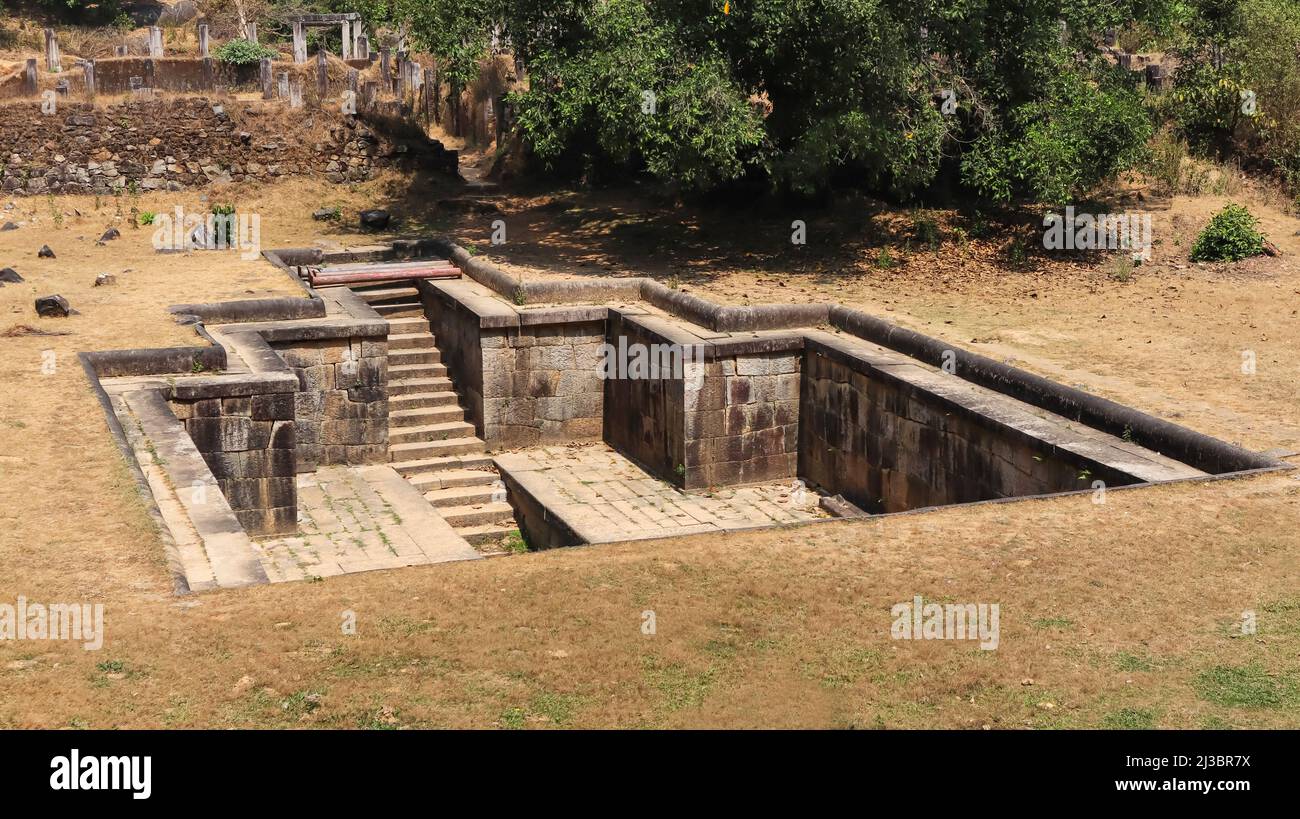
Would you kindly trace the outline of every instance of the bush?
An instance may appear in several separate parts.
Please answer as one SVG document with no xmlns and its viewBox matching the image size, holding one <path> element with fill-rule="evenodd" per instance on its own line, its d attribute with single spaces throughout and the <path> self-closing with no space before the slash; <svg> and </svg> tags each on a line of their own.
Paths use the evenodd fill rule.
<svg viewBox="0 0 1300 819">
<path fill-rule="evenodd" d="M 1197 238 L 1191 252 L 1191 261 L 1236 261 L 1248 257 L 1264 253 L 1264 236 L 1256 229 L 1257 221 L 1243 206 L 1230 204 L 1213 217 Z"/>
<path fill-rule="evenodd" d="M 214 53 L 217 58 L 223 62 L 235 65 L 245 65 L 256 64 L 265 58 L 273 58 L 278 55 L 276 51 L 266 46 L 243 39 L 237 39 L 225 43 L 216 49 Z"/>
</svg>

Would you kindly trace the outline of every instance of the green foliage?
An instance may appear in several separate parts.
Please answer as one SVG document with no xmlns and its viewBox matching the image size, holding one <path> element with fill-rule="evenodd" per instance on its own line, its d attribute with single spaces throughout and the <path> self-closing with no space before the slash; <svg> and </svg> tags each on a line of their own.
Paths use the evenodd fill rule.
<svg viewBox="0 0 1300 819">
<path fill-rule="evenodd" d="M 275 50 L 259 43 L 254 43 L 245 39 L 237 39 L 226 42 L 213 51 L 215 57 L 223 62 L 234 65 L 247 65 L 256 64 L 267 58 L 273 59 L 278 54 Z"/>
<path fill-rule="evenodd" d="M 979 139 L 961 163 L 965 180 L 988 199 L 1001 202 L 1026 199 L 1054 204 L 1067 203 L 1120 172 L 1136 166 L 1148 157 L 1146 143 L 1153 131 L 1139 95 L 1122 80 L 1117 71 L 1095 67 L 1097 79 L 1066 71 L 1051 81 L 1043 98 L 1028 102 L 1011 111 L 1004 125 Z"/>
<path fill-rule="evenodd" d="M 156 217 L 156 213 L 149 211 L 145 211 L 139 214 L 139 224 L 147 226 L 152 225 Z"/>
<path fill-rule="evenodd" d="M 1236 156 L 1267 169 L 1276 169 L 1293 188 L 1300 189 L 1300 59 L 1300 5 L 1289 0 L 1190 0 L 1181 43 L 1175 52 L 1180 65 L 1175 75 L 1175 89 L 1158 108 L 1198 152 L 1223 157 Z"/>
<path fill-rule="evenodd" d="M 688 188 L 702 189 L 739 176 L 754 159 L 753 151 L 762 139 L 761 119 L 748 103 L 724 61 L 717 54 L 702 53 L 692 59 L 682 59 L 690 47 L 671 26 L 652 19 L 648 5 L 640 3 L 595 5 L 577 21 L 584 32 L 569 45 L 551 43 L 529 64 L 534 81 L 530 89 L 513 95 L 519 122 L 537 156 L 552 167 L 567 154 L 589 168 L 603 164 L 639 168 Z"/>
<path fill-rule="evenodd" d="M 1257 221 L 1243 206 L 1230 204 L 1216 214 L 1198 236 L 1191 251 L 1191 260 L 1196 261 L 1235 261 L 1264 253 L 1264 237 L 1257 229 Z"/>
</svg>

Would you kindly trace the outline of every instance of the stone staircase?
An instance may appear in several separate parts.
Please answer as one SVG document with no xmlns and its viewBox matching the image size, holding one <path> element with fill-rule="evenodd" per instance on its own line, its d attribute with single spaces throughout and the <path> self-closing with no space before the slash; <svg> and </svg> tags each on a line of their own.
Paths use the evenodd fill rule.
<svg viewBox="0 0 1300 819">
<path fill-rule="evenodd" d="M 389 322 L 388 349 L 389 452 L 391 466 L 417 488 L 463 539 L 488 551 L 518 528 L 483 440 L 476 437 L 473 425 L 465 421 L 459 395 L 454 389 L 414 287 L 387 285 L 353 289 Z"/>
</svg>

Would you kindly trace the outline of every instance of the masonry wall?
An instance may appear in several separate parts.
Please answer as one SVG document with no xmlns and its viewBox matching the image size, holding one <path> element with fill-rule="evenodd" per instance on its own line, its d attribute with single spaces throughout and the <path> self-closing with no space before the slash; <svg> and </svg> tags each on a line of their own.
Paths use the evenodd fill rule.
<svg viewBox="0 0 1300 819">
<path fill-rule="evenodd" d="M 865 510 L 875 513 L 901 511 L 937 505 L 1088 489 L 1097 478 L 1112 486 L 1134 483 L 1132 477 L 1083 458 L 1065 454 L 1045 442 L 993 422 L 974 411 L 895 378 L 863 361 L 853 366 L 830 358 L 810 346 L 803 361 L 800 419 L 799 475 L 830 493 L 841 494 Z"/>
<path fill-rule="evenodd" d="M 42 115 L 39 101 L 0 104 L 0 190 L 12 194 L 124 192 L 133 182 L 144 190 L 180 190 L 216 182 L 271 181 L 285 176 L 311 174 L 339 183 L 368 180 L 387 167 L 455 168 L 457 155 L 434 141 L 395 141 L 357 118 L 346 117 L 333 109 L 295 112 L 286 117 L 284 106 L 198 98 L 133 100 L 104 106 L 61 101 L 56 115 Z"/>
<path fill-rule="evenodd" d="M 604 321 L 596 321 L 523 327 L 482 333 L 483 437 L 490 447 L 499 448 L 576 441 L 595 441 L 601 439 L 605 391 L 600 374 L 601 351 L 605 340 Z"/>
<path fill-rule="evenodd" d="M 420 290 L 424 312 L 442 355 L 441 361 L 446 366 L 448 374 L 464 403 L 465 420 L 475 426 L 476 435 L 485 440 L 483 388 L 483 354 L 478 316 L 456 299 L 432 286 L 422 286 Z"/>
<path fill-rule="evenodd" d="M 194 442 L 243 528 L 252 536 L 296 532 L 295 434 L 294 397 L 291 393 L 268 393 L 248 396 L 171 401 L 171 408 Z M 177 491 L 215 491 L 181 487 Z"/>
<path fill-rule="evenodd" d="M 387 463 L 388 457 L 387 345 L 385 339 L 352 338 L 271 343 L 272 347 L 298 377 L 299 387 L 293 398 L 298 440 L 298 472 L 310 472 L 323 465 Z"/>
<path fill-rule="evenodd" d="M 685 366 L 681 377 L 653 379 L 641 378 L 612 378 L 604 380 L 603 433 L 605 442 L 640 465 L 656 477 L 683 486 L 686 474 Z M 650 348 L 670 343 L 666 339 L 611 310 L 607 333 L 609 343 L 617 348 L 624 337 L 629 348 L 636 343 Z"/>
<path fill-rule="evenodd" d="M 688 373 L 684 398 L 685 422 L 685 488 L 697 488 L 772 481 L 795 477 L 798 469 L 801 352 L 729 356 L 700 365 Z"/>
</svg>

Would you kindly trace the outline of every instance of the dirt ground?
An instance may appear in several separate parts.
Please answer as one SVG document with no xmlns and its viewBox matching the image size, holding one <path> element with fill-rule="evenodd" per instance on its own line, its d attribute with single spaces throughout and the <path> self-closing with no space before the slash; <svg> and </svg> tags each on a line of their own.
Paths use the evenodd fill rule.
<svg viewBox="0 0 1300 819">
<path fill-rule="evenodd" d="M 0 267 L 13 266 L 28 282 L 0 287 L 0 602 L 103 602 L 107 635 L 100 652 L 63 642 L 0 642 L 0 727 L 676 727 L 1296 727 L 1300 722 L 1300 480 L 1292 473 L 1107 493 L 1100 506 L 1084 495 L 719 536 L 598 546 L 174 598 L 160 544 L 74 356 L 77 350 L 195 342 L 163 312 L 166 304 L 292 292 L 292 284 L 258 261 L 154 254 L 144 227 L 100 248 L 92 242 L 113 220 L 113 201 L 21 199 L 0 220 L 41 219 L 0 235 Z M 866 201 L 806 213 L 683 208 L 615 192 L 516 193 L 499 198 L 496 213 L 435 206 L 455 193 L 388 178 L 346 189 L 307 179 L 211 195 L 262 215 L 263 247 L 369 240 L 345 232 L 362 206 L 385 202 L 401 219 L 397 232 L 445 231 L 527 275 L 647 274 L 725 302 L 833 300 L 870 309 L 901 323 L 1255 449 L 1300 448 L 1297 416 L 1300 223 L 1274 203 L 1242 193 L 1284 255 L 1225 267 L 1186 263 L 1191 238 L 1221 201 L 1213 197 L 1143 201 L 1156 215 L 1154 259 L 1134 270 L 1082 255 L 1062 260 L 1032 249 L 1033 224 L 990 230 L 955 214 L 934 214 L 943 235 L 936 250 L 915 238 L 918 215 Z M 928 601 L 998 603 L 1002 615 L 999 647 L 988 652 L 967 641 L 892 641 L 890 607 L 920 594 Z M 61 291 L 82 314 L 69 320 L 35 319 L 32 297 Z M 203 204 L 196 195 L 159 194 L 136 205 L 142 211 Z M 343 209 L 340 225 L 312 222 L 310 212 L 326 205 Z M 20 323 L 69 335 L 5 337 Z M 793 219 L 807 221 L 808 244 L 789 245 Z M 91 288 L 97 272 L 119 273 L 117 287 Z M 489 243 L 495 218 L 508 224 L 505 245 Z M 1256 374 L 1242 374 L 1242 350 L 1255 352 Z M 59 366 L 45 376 L 42 353 L 53 349 Z M 1255 613 L 1257 633 L 1241 633 L 1245 612 Z M 58 259 L 36 260 L 40 244 L 49 242 Z M 348 612 L 357 617 L 356 635 L 340 633 Z M 644 634 L 645 612 L 654 612 L 655 633 Z M 1008 248 L 1011 229 L 1027 249 Z"/>
</svg>

